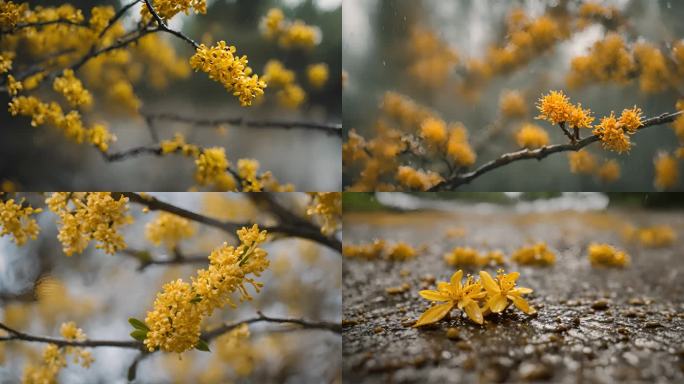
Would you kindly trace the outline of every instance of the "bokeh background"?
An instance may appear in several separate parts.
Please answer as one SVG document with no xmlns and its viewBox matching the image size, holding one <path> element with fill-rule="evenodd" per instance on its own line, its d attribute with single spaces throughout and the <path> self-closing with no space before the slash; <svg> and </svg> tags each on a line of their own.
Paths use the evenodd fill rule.
<svg viewBox="0 0 684 384">
<path fill-rule="evenodd" d="M 31 334 L 58 337 L 61 322 L 74 321 L 92 339 L 131 340 L 128 318 L 144 319 L 162 285 L 177 278 L 189 279 L 202 266 L 197 264 L 151 266 L 139 271 L 140 261 L 123 253 L 107 255 L 91 246 L 82 255 L 65 256 L 57 239 L 56 216 L 46 208 L 37 218 L 42 231 L 37 239 L 17 248 L 8 236 L 0 238 L 0 321 L 11 327 Z M 228 382 L 260 383 L 271 382 L 310 383 L 339 381 L 341 337 L 331 332 L 311 330 L 296 330 L 270 323 L 250 324 L 251 336 L 235 347 L 221 346 L 220 338 L 211 343 L 212 353 L 194 351 L 178 354 L 156 353 L 141 362 L 137 372 L 138 383 L 205 383 Z M 314 243 L 294 238 L 279 238 L 262 246 L 269 253 L 270 267 L 256 280 L 265 284 L 261 293 L 252 294 L 255 300 L 239 304 L 237 310 L 225 306 L 205 321 L 204 325 L 235 322 L 256 316 L 256 311 L 275 317 L 292 317 L 339 323 L 341 316 L 341 262 L 339 253 Z M 245 195 L 234 193 L 154 193 L 160 200 L 222 220 L 272 222 L 273 217 L 257 208 Z M 132 349 L 110 348 L 92 348 L 95 363 L 87 370 L 71 363 L 60 375 L 60 382 L 69 383 L 126 382 L 127 370 L 138 352 Z M 19 382 L 26 362 L 40 362 L 44 343 L 11 342 L 0 344 L 0 383 Z M 135 222 L 122 230 L 129 250 L 146 250 L 160 259 L 172 257 L 164 246 L 154 247 L 144 236 L 146 223 L 157 218 L 157 212 L 143 213 L 140 205 L 128 203 Z M 215 229 L 195 224 L 196 235 L 179 243 L 180 248 L 186 256 L 206 256 L 225 241 L 233 242 L 232 237 Z M 280 204 L 302 216 L 309 198 L 305 194 L 282 194 L 277 197 Z M 28 194 L 33 206 L 40 206 L 41 196 Z"/>
<path fill-rule="evenodd" d="M 675 111 L 675 103 L 682 94 L 682 84 L 663 92 L 647 94 L 640 91 L 637 80 L 625 86 L 591 83 L 581 88 L 569 89 L 566 80 L 572 58 L 586 53 L 593 43 L 603 38 L 608 31 L 605 25 L 595 24 L 575 33 L 529 63 L 504 75 L 495 75 L 477 92 L 458 92 L 459 82 L 463 77 L 463 65 L 471 59 L 484 59 L 491 45 L 500 43 L 505 37 L 506 17 L 515 8 L 521 8 L 531 19 L 566 6 L 572 12 L 577 12 L 579 6 L 589 1 L 553 1 L 523 0 L 510 1 L 430 0 L 347 0 L 344 5 L 343 26 L 343 68 L 350 75 L 343 93 L 344 119 L 345 130 L 353 129 L 366 138 L 372 137 L 374 124 L 380 114 L 379 106 L 386 91 L 399 92 L 436 111 L 448 122 L 462 122 L 468 128 L 472 141 L 476 141 L 497 118 L 501 91 L 508 89 L 522 91 L 528 108 L 528 121 L 535 122 L 532 118 L 537 114 L 534 104 L 541 95 L 555 89 L 564 89 L 573 101 L 591 109 L 597 118 L 637 104 L 647 117 Z M 627 156 L 601 150 L 598 145 L 592 145 L 590 151 L 601 159 L 616 159 L 623 170 L 620 179 L 610 184 L 603 184 L 591 176 L 570 174 L 567 154 L 557 154 L 541 161 L 520 161 L 491 172 L 460 188 L 467 191 L 535 191 L 543 190 L 566 191 L 602 190 L 619 191 L 645 191 L 653 189 L 654 172 L 653 159 L 660 150 L 671 152 L 679 146 L 671 127 L 663 125 L 646 130 L 633 137 L 632 142 L 636 144 Z M 649 41 L 668 53 L 674 42 L 684 37 L 684 26 L 680 21 L 684 13 L 684 3 L 679 1 L 657 0 L 608 0 L 593 2 L 603 6 L 616 7 L 627 22 L 619 32 L 630 41 Z M 425 87 L 408 74 L 409 65 L 421 58 L 421 51 L 410 44 L 410 31 L 416 26 L 433 32 L 458 54 L 459 61 L 448 80 L 441 81 L 437 87 Z M 487 142 L 478 156 L 476 166 L 518 148 L 513 135 L 521 121 L 509 121 L 502 132 Z M 535 121 L 549 133 L 552 144 L 568 141 L 560 130 L 545 122 Z M 353 183 L 351 174 L 345 173 L 344 186 Z M 420 169 L 422 164 L 409 164 Z"/>
<path fill-rule="evenodd" d="M 264 66 L 269 59 L 278 59 L 297 73 L 297 81 L 307 92 L 307 101 L 295 111 L 277 105 L 275 89 L 267 89 L 265 103 L 242 109 L 235 98 L 204 73 L 193 73 L 185 79 L 173 80 L 166 89 L 155 89 L 142 82 L 134 86 L 134 90 L 143 103 L 141 111 L 145 113 L 174 113 L 186 116 L 204 118 L 243 117 L 247 119 L 341 123 L 341 0 L 208 0 L 207 15 L 176 15 L 169 26 L 181 30 L 197 41 L 212 44 L 220 40 L 236 46 L 239 54 L 247 55 L 251 66 L 257 74 L 263 74 Z M 185 190 L 193 185 L 193 160 L 180 156 L 145 156 L 116 163 L 108 163 L 90 146 L 71 143 L 50 127 L 31 128 L 27 118 L 12 118 L 4 107 L 0 109 L 0 180 L 10 180 L 24 190 L 125 190 L 134 187 L 138 190 Z M 188 141 L 207 146 L 224 146 L 229 159 L 234 162 L 243 157 L 259 159 L 263 171 L 269 170 L 283 183 L 293 183 L 298 191 L 329 191 L 340 190 L 340 137 L 305 130 L 255 129 L 228 126 L 223 130 L 165 122 L 157 122 L 157 128 L 162 138 L 170 139 L 176 131 L 184 133 Z M 272 6 L 281 8 L 288 19 L 300 19 L 321 29 L 322 41 L 311 50 L 283 50 L 260 35 L 259 24 L 261 19 Z M 95 95 L 94 115 L 109 123 L 109 127 L 119 137 L 110 152 L 153 143 L 143 119 L 107 110 L 107 102 Z M 306 66 L 321 62 L 328 64 L 330 77 L 327 83 L 320 91 L 307 86 Z M 159 35 L 174 46 L 179 57 L 187 61 L 194 52 L 186 43 L 168 34 Z M 95 5 L 112 5 L 117 9 L 128 1 L 90 1 L 77 0 L 68 2 L 79 8 L 88 10 Z M 139 6 L 135 6 L 124 20 L 124 25 L 131 30 L 139 19 Z M 31 5 L 61 5 L 64 1 L 30 1 Z M 7 105 L 9 98 L 5 93 L 0 98 L 0 104 Z M 50 86 L 44 94 L 53 93 Z"/>
</svg>

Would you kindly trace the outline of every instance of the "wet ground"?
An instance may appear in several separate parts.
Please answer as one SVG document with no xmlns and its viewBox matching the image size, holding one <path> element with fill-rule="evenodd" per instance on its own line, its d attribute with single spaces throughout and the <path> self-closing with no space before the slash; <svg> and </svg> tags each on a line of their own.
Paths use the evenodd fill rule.
<svg viewBox="0 0 684 384">
<path fill-rule="evenodd" d="M 403 382 L 437 383 L 538 381 L 559 383 L 666 382 L 684 382 L 684 215 L 680 212 L 658 212 L 622 209 L 597 212 L 516 213 L 511 207 L 460 212 L 364 213 L 345 214 L 344 244 L 366 243 L 375 238 L 405 241 L 423 249 L 414 260 L 402 262 L 343 259 L 343 380 L 348 383 Z M 505 265 L 506 271 L 520 271 L 518 284 L 536 290 L 528 298 L 539 313 L 530 317 L 510 307 L 503 314 L 487 317 L 483 327 L 472 323 L 453 310 L 450 318 L 428 328 L 417 329 L 410 327 L 429 304 L 416 293 L 422 289 L 434 289 L 434 280 L 447 280 L 455 269 L 444 264 L 442 255 L 455 246 L 466 245 L 485 250 L 500 248 L 508 258 L 513 250 L 532 241 L 546 241 L 557 254 L 556 264 L 549 267 L 527 267 L 509 263 Z M 673 246 L 654 249 L 628 243 L 621 236 L 620 229 L 627 223 L 639 226 L 669 224 L 679 235 Z M 631 255 L 631 265 L 624 269 L 591 268 L 586 256 L 587 245 L 592 241 L 607 242 L 626 250 Z M 467 234 L 460 238 L 446 238 L 445 231 L 452 227 L 464 228 Z M 408 287 L 404 293 L 388 293 L 387 288 Z M 458 335 L 447 338 L 449 327 L 458 328 Z M 480 268 L 463 269 L 476 274 Z M 497 269 L 488 266 L 490 274 Z"/>
</svg>

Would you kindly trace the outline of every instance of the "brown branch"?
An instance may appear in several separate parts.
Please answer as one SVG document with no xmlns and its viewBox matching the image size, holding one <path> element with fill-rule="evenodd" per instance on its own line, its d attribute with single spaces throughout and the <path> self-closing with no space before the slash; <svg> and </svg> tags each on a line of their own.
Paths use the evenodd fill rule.
<svg viewBox="0 0 684 384">
<path fill-rule="evenodd" d="M 248 324 L 260 322 L 265 322 L 285 324 L 296 325 L 303 329 L 315 329 L 326 330 L 331 332 L 340 334 L 342 330 L 341 323 L 325 322 L 326 321 L 313 322 L 295 318 L 275 318 L 266 316 L 261 312 L 257 310 L 258 317 L 245 320 L 234 323 L 221 325 L 220 327 L 203 333 L 201 337 L 205 340 L 209 341 L 226 333 L 244 324 Z"/>
<path fill-rule="evenodd" d="M 444 181 L 432 187 L 429 191 L 434 191 L 451 190 L 468 183 L 486 173 L 516 161 L 531 159 L 535 159 L 540 160 L 552 154 L 561 152 L 572 151 L 577 151 L 591 144 L 600 140 L 600 136 L 592 135 L 574 143 L 549 145 L 533 150 L 525 149 L 518 151 L 504 154 L 482 165 L 476 169 L 468 173 L 459 174 Z M 677 117 L 683 115 L 684 111 L 680 111 L 673 113 L 664 113 L 659 116 L 647 119 L 642 121 L 642 125 L 638 129 L 639 131 L 649 127 L 673 122 Z"/>
<path fill-rule="evenodd" d="M 129 192 L 119 193 L 128 198 L 132 202 L 146 206 L 149 210 L 159 210 L 168 212 L 187 219 L 220 229 L 232 235 L 240 228 L 252 226 L 252 223 L 248 223 L 226 222 L 219 220 L 190 211 L 162 201 L 154 197 L 148 196 L 143 196 L 137 193 Z M 308 239 L 333 249 L 339 252 L 341 251 L 341 242 L 334 237 L 327 237 L 320 233 L 320 229 L 311 223 L 283 223 L 272 226 L 266 226 L 261 228 L 272 233 L 278 233 L 289 236 Z"/>
<path fill-rule="evenodd" d="M 5 330 L 10 336 L 6 336 L 0 337 L 0 341 L 5 341 L 20 340 L 32 342 L 47 343 L 54 344 L 60 347 L 68 346 L 83 347 L 112 347 L 136 349 L 144 350 L 143 343 L 134 340 L 128 341 L 106 340 L 90 340 L 78 341 L 32 335 L 13 329 L 2 323 L 0 323 L 0 329 Z"/>
<path fill-rule="evenodd" d="M 86 28 L 90 28 L 87 23 L 79 22 L 75 22 L 68 19 L 54 19 L 56 20 L 41 21 L 37 22 L 25 23 L 16 24 L 12 29 L 8 30 L 4 30 L 0 31 L 0 35 L 7 34 L 12 34 L 17 32 L 22 29 L 35 27 L 39 27 L 52 25 L 57 24 L 62 24 L 82 27 Z"/>
<path fill-rule="evenodd" d="M 143 114 L 148 120 L 156 120 L 182 122 L 199 126 L 205 126 L 214 127 L 222 125 L 241 126 L 256 128 L 267 128 L 296 129 L 296 128 L 320 131 L 327 134 L 342 137 L 342 125 L 334 123 L 321 123 L 298 121 L 260 120 L 251 120 L 240 117 L 207 119 L 209 118 L 195 118 L 166 113 L 160 114 Z"/>
<path fill-rule="evenodd" d="M 178 37 L 192 45 L 194 49 L 199 49 L 200 45 L 192 39 L 187 36 L 180 31 L 177 31 L 169 28 L 162 18 L 159 15 L 156 11 L 150 0 L 144 0 L 147 8 L 150 12 L 154 18 L 158 26 L 159 30 L 172 34 Z"/>
</svg>

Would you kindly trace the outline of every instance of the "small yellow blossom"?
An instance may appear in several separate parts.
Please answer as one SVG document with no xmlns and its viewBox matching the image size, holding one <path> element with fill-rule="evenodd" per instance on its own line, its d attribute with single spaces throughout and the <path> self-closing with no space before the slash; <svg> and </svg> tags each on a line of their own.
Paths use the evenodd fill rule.
<svg viewBox="0 0 684 384">
<path fill-rule="evenodd" d="M 570 172 L 577 174 L 590 174 L 596 169 L 597 163 L 595 157 L 591 153 L 586 150 L 581 150 L 579 151 L 568 153 L 568 157 L 570 165 Z"/>
<path fill-rule="evenodd" d="M 468 133 L 465 127 L 460 122 L 455 124 L 451 124 L 449 128 L 449 136 L 447 144 L 447 155 L 453 160 L 456 165 L 463 167 L 468 167 L 474 164 L 477 157 L 474 151 L 468 141 Z"/>
<path fill-rule="evenodd" d="M 621 170 L 620 166 L 616 160 L 612 159 L 605 162 L 598 168 L 597 173 L 598 179 L 605 183 L 613 182 L 620 178 Z"/>
<path fill-rule="evenodd" d="M 499 102 L 499 108 L 503 116 L 510 118 L 521 118 L 527 115 L 527 108 L 522 94 L 518 91 L 512 90 L 514 91 L 506 91 L 501 94 Z"/>
<path fill-rule="evenodd" d="M 456 247 L 450 252 L 444 255 L 444 260 L 448 265 L 453 266 L 475 266 L 484 265 L 486 261 L 479 251 L 473 248 L 467 247 Z"/>
<path fill-rule="evenodd" d="M 295 83 L 296 76 L 294 72 L 286 68 L 281 61 L 273 59 L 267 62 L 264 68 L 262 79 L 270 86 L 284 87 L 291 84 Z"/>
<path fill-rule="evenodd" d="M 202 43 L 190 60 L 190 65 L 196 71 L 200 70 L 209 74 L 209 78 L 222 84 L 230 92 L 239 98 L 241 106 L 249 106 L 257 96 L 263 95 L 266 84 L 264 81 L 260 80 L 258 75 L 254 74 L 251 68 L 247 66 L 248 61 L 246 56 L 236 56 L 236 48 L 233 46 L 228 46 L 225 41 L 220 41 L 216 46 L 208 47 Z"/>
<path fill-rule="evenodd" d="M 284 27 L 285 16 L 282 10 L 278 8 L 271 8 L 267 13 L 262 20 L 260 25 L 262 33 L 267 39 L 272 39 L 279 35 L 282 31 Z"/>
<path fill-rule="evenodd" d="M 16 80 L 12 75 L 8 75 L 7 78 L 7 90 L 9 95 L 12 96 L 16 96 L 18 92 L 22 90 L 23 88 L 23 84 L 19 81 Z"/>
<path fill-rule="evenodd" d="M 182 12 L 187 15 L 191 9 L 196 13 L 205 14 L 207 10 L 206 5 L 206 0 L 152 0 L 151 2 L 155 10 L 160 17 L 165 20 L 169 20 L 179 13 Z M 141 14 L 144 20 L 150 20 L 151 15 L 145 3 L 143 3 L 141 7 Z"/>
<path fill-rule="evenodd" d="M 447 130 L 446 123 L 442 120 L 434 118 L 428 118 L 422 122 L 420 135 L 428 144 L 434 148 L 441 148 L 441 147 L 447 139 Z"/>
<path fill-rule="evenodd" d="M 599 136 L 603 147 L 605 149 L 621 153 L 629 151 L 631 148 L 631 143 L 629 138 L 623 128 L 619 123 L 612 111 L 610 117 L 603 117 L 600 124 L 595 127 L 592 134 Z"/>
<path fill-rule="evenodd" d="M 659 153 L 654 161 L 655 173 L 654 185 L 657 189 L 662 190 L 672 189 L 677 185 L 679 177 L 679 167 L 676 158 L 669 154 L 665 153 Z"/>
<path fill-rule="evenodd" d="M 537 106 L 541 114 L 536 118 L 546 120 L 554 124 L 559 124 L 568 121 L 573 107 L 570 103 L 566 95 L 561 91 L 552 91 L 547 95 L 541 97 Z"/>
<path fill-rule="evenodd" d="M 78 328 L 74 322 L 62 323 L 60 330 L 60 334 L 66 339 L 72 341 L 82 341 L 86 339 L 86 336 L 82 329 Z"/>
<path fill-rule="evenodd" d="M 592 128 L 592 126 L 594 119 L 589 109 L 583 109 L 581 106 L 581 102 L 579 104 L 570 108 L 569 115 L 567 122 L 569 127 L 578 128 Z"/>
<path fill-rule="evenodd" d="M 117 140 L 116 136 L 112 134 L 104 124 L 94 124 L 88 131 L 88 141 L 101 151 L 106 153 L 109 148 L 109 144 Z"/>
<path fill-rule="evenodd" d="M 634 134 L 641 125 L 642 117 L 642 110 L 634 105 L 634 109 L 624 109 L 619 119 L 619 124 L 628 132 Z"/>
<path fill-rule="evenodd" d="M 145 236 L 151 243 L 157 246 L 163 243 L 168 249 L 173 250 L 182 239 L 189 238 L 195 234 L 195 228 L 192 222 L 189 220 L 170 213 L 162 212 L 155 219 L 147 224 L 145 228 Z"/>
<path fill-rule="evenodd" d="M 319 63 L 315 64 L 312 64 L 307 67 L 307 76 L 309 83 L 312 87 L 320 89 L 327 83 L 329 76 L 329 72 L 328 65 L 324 63 Z"/>
<path fill-rule="evenodd" d="M 406 166 L 399 166 L 396 174 L 396 178 L 402 186 L 412 189 L 425 191 L 443 180 L 439 174 L 432 172 L 425 172 Z"/>
<path fill-rule="evenodd" d="M 89 91 L 86 90 L 80 80 L 75 77 L 73 70 L 69 69 L 65 69 L 61 77 L 58 77 L 54 80 L 53 87 L 55 91 L 63 95 L 72 107 L 82 106 L 86 107 L 92 104 L 92 96 Z"/>
<path fill-rule="evenodd" d="M 523 148 L 533 149 L 542 147 L 549 144 L 549 137 L 547 132 L 542 128 L 536 125 L 532 124 L 525 124 L 520 128 L 516 134 L 516 141 L 519 146 Z"/>
<path fill-rule="evenodd" d="M 390 260 L 399 261 L 405 261 L 413 258 L 416 256 L 417 252 L 412 246 L 404 242 L 399 242 L 391 246 L 388 250 L 387 256 Z"/>
<path fill-rule="evenodd" d="M 482 311 L 477 302 L 486 296 L 487 292 L 483 291 L 481 283 L 476 281 L 470 276 L 467 277 L 465 284 L 462 284 L 463 270 L 458 270 L 452 276 L 449 283 L 441 281 L 437 283 L 437 290 L 423 290 L 419 292 L 420 296 L 428 300 L 440 303 L 433 306 L 420 316 L 416 323 L 412 326 L 417 327 L 437 322 L 443 318 L 455 307 L 464 311 L 471 320 L 478 324 L 483 324 L 484 321 Z"/>
<path fill-rule="evenodd" d="M 588 257 L 592 266 L 608 266 L 623 267 L 629 264 L 630 257 L 623 251 L 618 250 L 612 246 L 607 244 L 591 243 L 588 248 Z"/>
<path fill-rule="evenodd" d="M 550 250 L 548 248 L 546 244 L 542 242 L 538 242 L 538 243 L 528 246 L 521 247 L 512 254 L 511 259 L 515 262 L 524 265 L 531 265 L 546 266 L 555 264 L 555 254 Z"/>
<path fill-rule="evenodd" d="M 296 84 L 288 84 L 276 93 L 277 99 L 279 104 L 284 107 L 290 109 L 297 109 L 305 102 L 307 97 L 306 93 L 303 88 Z"/>
<path fill-rule="evenodd" d="M 16 203 L 14 199 L 9 199 L 4 201 L 0 198 L 0 236 L 12 235 L 14 242 L 21 247 L 29 238 L 36 239 L 40 229 L 35 219 L 29 216 L 42 212 L 40 208 L 34 208 L 27 204 L 22 200 Z M 1 198 L 3 193 L 0 193 Z"/>
<path fill-rule="evenodd" d="M 666 225 L 655 226 L 640 228 L 635 228 L 631 226 L 627 226 L 623 231 L 623 236 L 627 241 L 637 242 L 646 247 L 655 248 L 671 246 L 675 241 L 677 237 L 673 228 Z"/>
<path fill-rule="evenodd" d="M 310 216 L 316 216 L 322 221 L 321 232 L 326 235 L 331 235 L 341 227 L 342 204 L 340 192 L 318 192 L 310 194 L 311 200 L 306 212 Z"/>
<path fill-rule="evenodd" d="M 288 49 L 294 48 L 309 49 L 313 48 L 321 42 L 321 33 L 318 27 L 308 25 L 300 20 L 295 20 L 295 21 L 287 24 L 281 32 L 277 43 L 283 48 Z"/>
<path fill-rule="evenodd" d="M 356 245 L 348 244 L 344 244 L 343 247 L 342 253 L 345 257 L 356 258 L 360 258 L 370 260 L 377 259 L 381 257 L 385 248 L 386 242 L 380 239 L 375 239 L 372 243 Z"/>
<path fill-rule="evenodd" d="M 494 313 L 502 312 L 508 306 L 509 300 L 519 309 L 527 314 L 533 314 L 537 311 L 534 308 L 530 307 L 528 303 L 522 296 L 533 292 L 532 288 L 516 287 L 516 281 L 519 277 L 519 272 L 513 272 L 506 275 L 503 270 L 499 270 L 495 281 L 487 271 L 480 271 L 480 277 L 482 284 L 487 292 L 487 301 L 485 308 Z"/>
<path fill-rule="evenodd" d="M 199 155 L 195 161 L 196 166 L 195 179 L 201 185 L 215 184 L 227 171 L 229 164 L 225 153 L 225 149 L 220 147 L 211 147 L 203 150 Z"/>
<path fill-rule="evenodd" d="M 260 165 L 258 161 L 253 159 L 239 159 L 237 163 L 237 168 L 238 174 L 241 179 L 242 183 L 242 190 L 246 192 L 259 192 L 263 190 L 263 186 L 258 176 L 258 172 Z"/>
</svg>

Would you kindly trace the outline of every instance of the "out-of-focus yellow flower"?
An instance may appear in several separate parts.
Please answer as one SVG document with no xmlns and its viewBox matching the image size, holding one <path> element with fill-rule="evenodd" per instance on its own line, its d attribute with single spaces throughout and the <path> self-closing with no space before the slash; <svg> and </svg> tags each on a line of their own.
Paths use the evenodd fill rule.
<svg viewBox="0 0 684 384">
<path fill-rule="evenodd" d="M 667 89 L 671 86 L 672 76 L 665 57 L 659 49 L 650 43 L 642 42 L 637 42 L 634 47 L 634 56 L 640 71 L 639 82 L 641 90 L 646 93 L 654 93 L 661 92 Z"/>
<path fill-rule="evenodd" d="M 294 83 L 296 76 L 294 72 L 286 68 L 281 61 L 273 59 L 267 62 L 264 68 L 262 79 L 270 86 L 278 86 L 283 87 L 288 85 Z"/>
<path fill-rule="evenodd" d="M 635 69 L 635 65 L 624 40 L 619 34 L 610 31 L 603 40 L 597 41 L 592 47 L 589 54 L 585 56 L 578 56 L 573 59 L 571 63 L 571 69 L 567 79 L 568 85 L 572 87 L 578 87 L 595 81 L 606 82 L 615 82 L 619 84 L 623 84 L 629 81 L 631 74 Z"/>
<path fill-rule="evenodd" d="M 619 250 L 608 244 L 591 243 L 588 248 L 588 258 L 592 266 L 596 267 L 599 266 L 606 266 L 623 267 L 629 264 L 630 258 L 624 251 Z"/>
<path fill-rule="evenodd" d="M 677 237 L 673 228 L 667 225 L 662 225 L 640 228 L 635 228 L 630 225 L 625 227 L 622 232 L 623 237 L 630 242 L 637 242 L 646 247 L 654 248 L 671 246 L 675 241 Z"/>
<path fill-rule="evenodd" d="M 169 20 L 179 13 L 182 12 L 187 15 L 191 10 L 197 13 L 206 14 L 206 0 L 152 0 L 151 2 L 155 10 L 160 17 L 165 20 Z M 144 2 L 141 7 L 141 14 L 144 20 L 149 21 L 152 16 Z"/>
<path fill-rule="evenodd" d="M 55 91 L 63 95 L 72 107 L 82 106 L 86 107 L 92 105 L 92 95 L 83 86 L 83 85 L 79 79 L 75 77 L 73 70 L 69 69 L 65 69 L 61 77 L 58 77 L 54 80 L 53 87 Z"/>
<path fill-rule="evenodd" d="M 12 235 L 12 240 L 19 246 L 23 245 L 29 238 L 36 239 L 40 229 L 35 219 L 29 216 L 42 212 L 41 208 L 34 208 L 27 204 L 22 200 L 17 203 L 14 199 L 9 199 L 5 201 L 0 199 L 0 236 Z M 2 196 L 2 192 L 0 192 L 0 197 Z"/>
<path fill-rule="evenodd" d="M 679 178 L 679 172 L 677 160 L 672 155 L 665 153 L 659 153 L 654 160 L 655 173 L 654 186 L 660 190 L 666 190 L 675 187 Z"/>
<path fill-rule="evenodd" d="M 610 150 L 619 153 L 623 153 L 629 151 L 631 148 L 631 142 L 625 131 L 618 122 L 613 112 L 612 111 L 610 116 L 601 118 L 601 123 L 594 128 L 593 133 L 594 134 L 599 136 L 604 149 Z"/>
<path fill-rule="evenodd" d="M 604 183 L 608 183 L 613 182 L 620 178 L 621 170 L 620 166 L 616 160 L 612 159 L 605 162 L 598 168 L 597 173 L 598 178 Z"/>
<path fill-rule="evenodd" d="M 422 122 L 420 135 L 428 144 L 434 148 L 441 148 L 447 139 L 447 129 L 446 124 L 443 120 L 434 118 L 428 118 Z"/>
<path fill-rule="evenodd" d="M 578 174 L 591 174 L 596 168 L 597 164 L 596 159 L 591 153 L 586 150 L 581 150 L 579 151 L 568 153 L 568 157 L 570 166 L 570 172 Z"/>
<path fill-rule="evenodd" d="M 407 243 L 399 241 L 388 249 L 388 253 L 387 255 L 390 260 L 399 261 L 405 261 L 414 258 L 418 252 L 412 246 Z"/>
<path fill-rule="evenodd" d="M 477 157 L 468 140 L 468 133 L 464 125 L 460 123 L 450 124 L 449 129 L 449 136 L 446 151 L 449 158 L 455 162 L 455 164 L 461 167 L 468 167 L 474 164 Z"/>
<path fill-rule="evenodd" d="M 262 33 L 266 38 L 271 39 L 275 38 L 283 31 L 284 25 L 285 16 L 282 10 L 278 8 L 271 8 L 267 13 L 262 19 L 260 26 Z"/>
<path fill-rule="evenodd" d="M 112 134 L 104 124 L 94 124 L 88 131 L 88 141 L 101 151 L 106 153 L 109 148 L 109 144 L 117 140 L 116 136 Z"/>
<path fill-rule="evenodd" d="M 511 259 L 515 262 L 524 265 L 531 265 L 546 266 L 555 264 L 555 254 L 550 250 L 548 248 L 546 244 L 542 242 L 539 242 L 530 246 L 525 246 L 520 248 L 513 253 Z"/>
<path fill-rule="evenodd" d="M 341 225 L 342 204 L 341 197 L 341 193 L 337 192 L 317 192 L 310 194 L 311 200 L 307 209 L 307 215 L 318 217 L 322 222 L 321 231 L 323 234 L 330 235 L 339 229 Z"/>
<path fill-rule="evenodd" d="M 306 49 L 310 49 L 318 45 L 321 40 L 321 33 L 319 28 L 314 26 L 308 25 L 304 22 L 300 20 L 296 20 L 286 25 L 286 26 L 281 32 L 278 41 L 279 45 L 283 48 L 288 49 L 297 48 Z"/>
<path fill-rule="evenodd" d="M 527 314 L 532 314 L 536 312 L 522 296 L 533 292 L 532 288 L 516 287 L 516 282 L 519 277 L 519 272 L 514 272 L 505 274 L 503 270 L 499 270 L 495 281 L 486 271 L 481 271 L 480 276 L 481 282 L 487 293 L 487 301 L 485 308 L 495 313 L 502 312 L 508 306 L 509 300 L 519 309 Z"/>
<path fill-rule="evenodd" d="M 312 64 L 307 67 L 307 76 L 309 83 L 312 87 L 321 89 L 327 82 L 329 77 L 329 72 L 328 65 L 324 63 L 315 63 L 317 64 Z"/>
<path fill-rule="evenodd" d="M 344 244 L 342 252 L 345 257 L 356 258 L 360 258 L 370 260 L 377 259 L 381 257 L 383 252 L 385 248 L 386 242 L 381 239 L 377 239 L 371 243 L 367 244 L 354 245 L 350 244 Z"/>
<path fill-rule="evenodd" d="M 499 108 L 503 116 L 510 118 L 521 118 L 527 115 L 527 107 L 524 100 L 523 96 L 519 91 L 513 90 L 509 90 L 501 93 L 499 104 Z"/>
<path fill-rule="evenodd" d="M 396 178 L 402 186 L 412 189 L 425 191 L 443 180 L 439 174 L 429 171 L 425 172 L 406 166 L 399 166 L 396 174 Z"/>
<path fill-rule="evenodd" d="M 199 155 L 195 161 L 196 166 L 195 179 L 201 185 L 218 184 L 221 179 L 227 172 L 229 165 L 225 152 L 225 149 L 221 147 L 211 147 L 203 150 Z"/>
<path fill-rule="evenodd" d="M 175 248 L 181 240 L 192 237 L 195 233 L 195 228 L 192 222 L 186 219 L 170 213 L 165 212 L 161 212 L 155 219 L 147 224 L 145 228 L 145 236 L 150 242 L 157 246 L 163 243 L 167 248 L 171 250 Z"/>
<path fill-rule="evenodd" d="M 475 266 L 484 265 L 486 262 L 478 250 L 470 247 L 456 247 L 448 253 L 443 256 L 444 260 L 448 265 L 453 266 Z"/>
<path fill-rule="evenodd" d="M 437 322 L 443 318 L 455 307 L 463 310 L 472 321 L 478 324 L 483 324 L 484 321 L 482 311 L 477 302 L 486 296 L 487 292 L 483 291 L 481 283 L 476 281 L 470 276 L 467 277 L 465 284 L 462 283 L 463 271 L 458 269 L 452 276 L 449 282 L 440 281 L 437 285 L 437 290 L 423 290 L 419 292 L 420 296 L 428 300 L 440 303 L 433 306 L 420 316 L 416 323 L 412 326 L 417 327 Z"/>
<path fill-rule="evenodd" d="M 516 134 L 516 141 L 519 146 L 523 148 L 527 148 L 532 149 L 539 148 L 549 144 L 549 137 L 547 132 L 542 128 L 534 124 L 528 124 L 523 125 Z"/>
<path fill-rule="evenodd" d="M 16 80 L 12 75 L 8 75 L 7 78 L 7 90 L 9 95 L 12 96 L 16 96 L 18 92 L 22 90 L 23 88 L 23 84 L 19 81 Z"/>
</svg>

